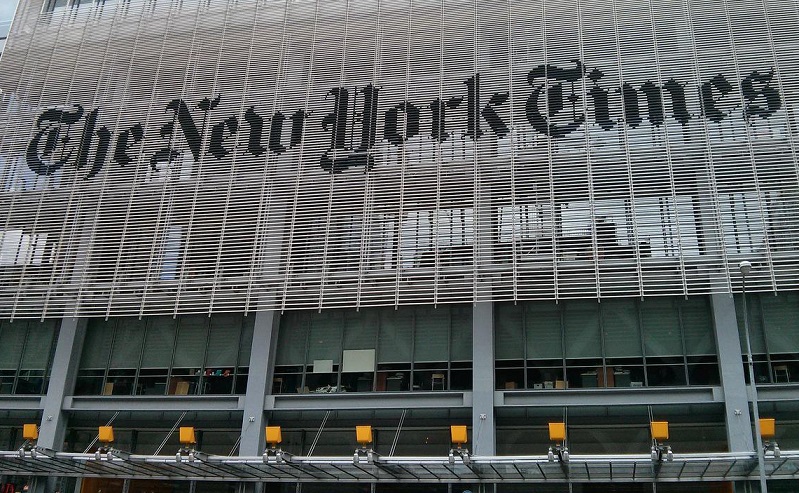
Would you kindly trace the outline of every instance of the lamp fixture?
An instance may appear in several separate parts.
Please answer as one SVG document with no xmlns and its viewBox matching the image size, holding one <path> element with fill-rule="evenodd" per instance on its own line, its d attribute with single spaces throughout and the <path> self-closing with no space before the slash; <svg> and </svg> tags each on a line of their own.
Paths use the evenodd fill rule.
<svg viewBox="0 0 799 493">
<path fill-rule="evenodd" d="M 184 456 L 189 462 L 193 462 L 198 459 L 202 461 L 207 460 L 207 455 L 199 451 L 195 448 L 197 442 L 195 428 L 193 427 L 179 427 L 179 439 L 181 446 L 176 454 L 176 462 L 182 462 Z"/>
<path fill-rule="evenodd" d="M 277 463 L 284 463 L 291 462 L 293 455 L 282 450 L 279 446 L 282 441 L 282 430 L 280 426 L 265 426 L 265 434 L 267 445 L 263 455 L 263 462 L 268 464 L 271 460 Z"/>
<path fill-rule="evenodd" d="M 379 461 L 379 455 L 372 449 L 371 445 L 373 442 L 373 431 L 371 425 L 360 425 L 356 427 L 356 440 L 361 447 L 356 448 L 353 458 L 353 463 L 358 464 L 362 459 L 366 459 L 366 463 L 373 464 Z"/>
<path fill-rule="evenodd" d="M 36 424 L 23 424 L 23 435 L 24 441 L 18 452 L 20 458 L 24 458 L 28 453 L 32 458 L 36 458 L 37 451 L 36 450 L 36 441 L 38 438 L 38 428 Z"/>
<path fill-rule="evenodd" d="M 775 458 L 780 458 L 781 454 L 780 448 L 774 438 L 776 435 L 776 420 L 773 418 L 759 418 L 761 436 L 764 441 L 763 447 L 764 453 L 772 452 Z"/>
<path fill-rule="evenodd" d="M 459 456 L 465 465 L 469 465 L 471 461 L 470 455 L 468 449 L 462 447 L 462 445 L 468 442 L 468 437 L 467 426 L 463 425 L 454 425 L 450 427 L 451 443 L 455 445 L 455 448 L 451 448 L 448 455 L 448 460 L 451 465 L 455 465 L 455 456 Z"/>
<path fill-rule="evenodd" d="M 95 459 L 100 460 L 104 457 L 109 461 L 113 460 L 114 455 L 112 452 L 111 444 L 114 440 L 114 431 L 112 426 L 107 425 L 98 427 L 98 440 L 102 445 L 98 447 L 97 451 L 95 453 Z"/>
<path fill-rule="evenodd" d="M 548 422 L 549 436 L 550 440 L 553 444 L 549 446 L 548 453 L 548 459 L 550 462 L 554 462 L 556 457 L 560 463 L 567 463 L 569 460 L 569 453 L 568 448 L 566 445 L 566 424 L 563 422 Z"/>
<path fill-rule="evenodd" d="M 671 447 L 663 442 L 669 439 L 669 423 L 665 421 L 654 421 L 650 423 L 651 440 L 652 438 L 651 457 L 653 462 L 661 463 L 664 458 L 669 462 L 673 461 L 673 453 Z"/>
</svg>

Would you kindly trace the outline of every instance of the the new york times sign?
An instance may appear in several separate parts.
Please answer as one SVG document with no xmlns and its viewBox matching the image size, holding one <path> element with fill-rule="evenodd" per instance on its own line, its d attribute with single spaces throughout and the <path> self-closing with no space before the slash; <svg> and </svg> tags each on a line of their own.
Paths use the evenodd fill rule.
<svg viewBox="0 0 799 493">
<path fill-rule="evenodd" d="M 426 101 L 383 101 L 380 87 L 373 85 L 358 88 L 334 87 L 321 97 L 329 101 L 329 112 L 318 116 L 300 109 L 264 115 L 253 105 L 241 115 L 219 115 L 216 109 L 223 95 L 197 102 L 175 99 L 167 103 L 165 110 L 174 116 L 153 134 L 146 134 L 141 122 L 121 130 L 115 135 L 104 125 L 98 108 L 90 110 L 78 105 L 47 108 L 36 119 L 34 133 L 26 148 L 26 163 L 38 175 L 51 175 L 66 166 L 76 167 L 87 180 L 97 175 L 109 159 L 120 166 L 126 166 L 138 160 L 137 150 L 145 139 L 155 139 L 165 145 L 144 159 L 152 169 L 157 170 L 189 152 L 195 162 L 204 154 L 217 161 L 234 152 L 234 145 L 246 146 L 245 152 L 256 157 L 270 153 L 278 155 L 295 151 L 309 133 L 325 132 L 329 137 L 329 146 L 320 158 L 319 167 L 333 174 L 354 167 L 369 169 L 373 164 L 373 148 L 378 143 L 401 147 L 411 138 L 422 137 L 441 143 L 452 137 L 452 112 L 465 112 L 463 138 L 475 140 L 490 132 L 500 139 L 509 136 L 509 122 L 501 116 L 508 111 L 509 91 L 481 95 L 480 74 L 464 79 L 461 93 Z M 662 126 L 669 118 L 686 127 L 699 118 L 718 123 L 727 118 L 768 119 L 783 106 L 773 70 L 753 71 L 739 80 L 719 73 L 693 86 L 670 78 L 660 85 L 649 81 L 609 89 L 602 86 L 603 72 L 577 61 L 572 68 L 543 64 L 530 70 L 526 77 L 529 89 L 524 105 L 516 109 L 534 131 L 552 139 L 560 139 L 588 124 L 593 124 L 606 131 L 625 125 L 632 128 L 642 125 L 645 119 L 653 126 Z M 688 109 L 687 98 L 699 98 L 701 114 L 691 114 Z M 622 110 L 615 115 L 611 110 L 611 98 L 620 99 Z M 179 150 L 173 143 L 183 140 L 188 150 Z M 351 103 L 356 97 L 360 102 L 360 111 L 356 111 Z M 429 112 L 424 119 L 432 125 L 421 125 L 423 112 Z M 378 121 L 382 121 L 382 135 L 377 135 Z M 379 102 L 386 109 L 378 111 Z"/>
</svg>

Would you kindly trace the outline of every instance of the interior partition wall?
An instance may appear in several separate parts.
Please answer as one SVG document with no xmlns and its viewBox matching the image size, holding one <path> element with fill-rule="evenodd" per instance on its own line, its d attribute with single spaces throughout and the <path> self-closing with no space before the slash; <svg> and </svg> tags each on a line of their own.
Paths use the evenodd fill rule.
<svg viewBox="0 0 799 493">
<path fill-rule="evenodd" d="M 245 393 L 252 340 L 254 317 L 240 314 L 215 314 L 210 316 L 204 315 L 191 315 L 176 317 L 162 317 L 95 319 L 89 319 L 75 390 L 75 395 L 156 395 L 241 394 Z"/>
<path fill-rule="evenodd" d="M 442 305 L 438 306 L 420 306 L 377 308 L 354 310 L 338 310 L 286 312 L 281 318 L 279 331 L 273 393 L 339 392 L 465 390 L 472 388 L 472 305 Z"/>
<path fill-rule="evenodd" d="M 558 303 L 548 302 L 498 303 L 495 311 L 496 363 L 496 388 L 501 389 L 541 389 L 706 385 L 719 385 L 719 376 L 711 308 L 707 296 L 685 297 L 667 297 L 594 300 L 563 300 Z"/>
</svg>

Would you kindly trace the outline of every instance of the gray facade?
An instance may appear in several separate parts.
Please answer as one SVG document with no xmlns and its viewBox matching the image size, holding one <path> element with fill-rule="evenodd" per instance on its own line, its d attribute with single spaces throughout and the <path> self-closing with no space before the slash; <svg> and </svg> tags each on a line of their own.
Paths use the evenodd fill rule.
<svg viewBox="0 0 799 493">
<path fill-rule="evenodd" d="M 175 455 L 177 425 L 197 426 L 201 452 L 258 461 L 265 448 L 264 425 L 283 426 L 284 449 L 323 469 L 320 457 L 352 458 L 355 425 L 373 424 L 377 453 L 425 462 L 449 452 L 449 425 L 467 425 L 475 467 L 451 473 L 362 477 L 346 468 L 330 477 L 248 473 L 229 465 L 224 474 L 126 475 L 107 470 L 99 475 L 52 470 L 29 484 L 39 492 L 200 493 L 246 488 L 312 493 L 334 479 L 343 492 L 404 493 L 409 482 L 432 493 L 546 491 L 592 493 L 612 483 L 621 491 L 755 491 L 751 397 L 742 356 L 744 319 L 750 324 L 760 415 L 778 419 L 777 439 L 786 451 L 799 450 L 799 283 L 799 174 L 795 152 L 799 98 L 799 10 L 793 0 L 628 1 L 212 0 L 21 0 L 0 65 L 0 359 L 0 451 L 20 448 L 20 424 L 40 423 L 39 445 L 62 453 L 94 452 L 97 425 L 114 424 L 117 448 L 148 456 Z M 511 461 L 546 455 L 548 422 L 566 421 L 572 455 L 645 461 L 647 474 L 572 475 L 507 477 L 480 473 L 485 461 Z M 707 461 L 706 474 L 660 472 L 649 460 L 651 420 L 669 420 L 678 463 L 690 452 Z M 767 458 L 774 491 L 797 489 L 793 463 Z M 28 478 L 0 452 L 0 474 L 20 487 Z M 742 307 L 741 259 L 755 264 L 746 281 L 748 310 Z"/>
<path fill-rule="evenodd" d="M 744 257 L 758 264 L 748 287 L 762 291 L 795 290 L 796 242 L 794 223 L 797 185 L 793 135 L 795 6 L 790 2 L 509 2 L 111 2 L 52 7 L 32 0 L 22 6 L 3 65 L 3 218 L 3 317 L 135 315 L 489 301 L 724 293 L 739 286 L 738 275 L 728 267 Z"/>
</svg>

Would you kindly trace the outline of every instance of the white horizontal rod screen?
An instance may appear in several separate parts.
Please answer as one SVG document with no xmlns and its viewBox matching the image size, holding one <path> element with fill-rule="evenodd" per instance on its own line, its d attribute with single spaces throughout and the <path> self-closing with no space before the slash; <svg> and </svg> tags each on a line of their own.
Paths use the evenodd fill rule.
<svg viewBox="0 0 799 493">
<path fill-rule="evenodd" d="M 748 287 L 762 292 L 799 289 L 799 190 L 796 155 L 799 90 L 799 13 L 793 0 L 227 0 L 66 1 L 23 0 L 0 67 L 0 317 L 139 315 L 533 299 L 594 298 L 705 294 L 740 289 L 739 260 L 753 261 Z"/>
</svg>

